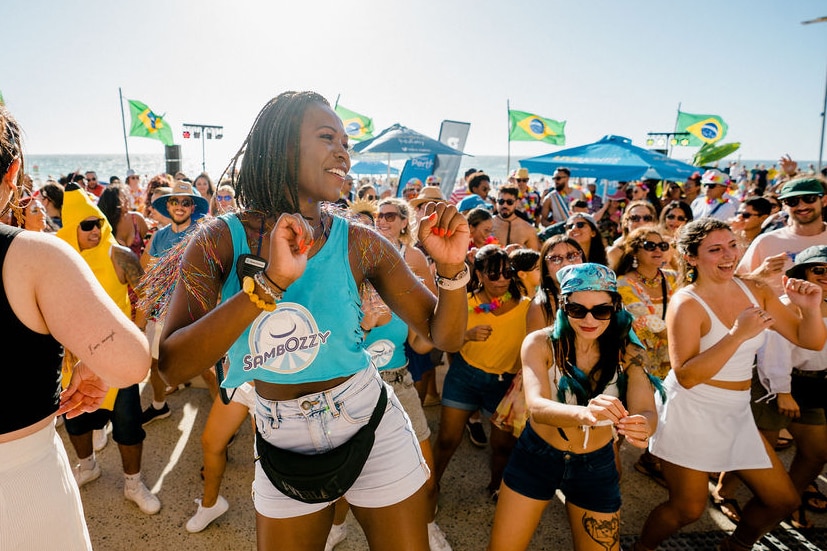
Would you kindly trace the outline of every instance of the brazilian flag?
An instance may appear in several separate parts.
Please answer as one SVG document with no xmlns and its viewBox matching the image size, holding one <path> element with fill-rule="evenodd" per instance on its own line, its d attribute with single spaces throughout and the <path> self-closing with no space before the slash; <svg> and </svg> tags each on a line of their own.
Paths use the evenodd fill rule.
<svg viewBox="0 0 827 551">
<path fill-rule="evenodd" d="M 701 146 L 708 143 L 714 143 L 723 139 L 727 133 L 728 127 L 721 117 L 716 115 L 692 114 L 679 111 L 676 132 L 685 132 L 689 133 L 689 146 Z"/>
<path fill-rule="evenodd" d="M 356 141 L 360 141 L 373 138 L 372 133 L 374 129 L 372 119 L 336 104 L 335 111 L 342 120 L 345 131 L 350 139 Z"/>
<path fill-rule="evenodd" d="M 145 137 L 158 140 L 169 146 L 174 144 L 173 134 L 171 129 L 162 116 L 155 114 L 148 106 L 141 102 L 136 100 L 128 100 L 131 117 L 131 121 L 130 136 Z"/>
<path fill-rule="evenodd" d="M 513 110 L 509 110 L 509 140 L 514 141 L 541 141 L 556 145 L 565 145 L 565 133 L 564 135 L 566 121 L 558 121 L 541 117 L 530 113 Z"/>
</svg>

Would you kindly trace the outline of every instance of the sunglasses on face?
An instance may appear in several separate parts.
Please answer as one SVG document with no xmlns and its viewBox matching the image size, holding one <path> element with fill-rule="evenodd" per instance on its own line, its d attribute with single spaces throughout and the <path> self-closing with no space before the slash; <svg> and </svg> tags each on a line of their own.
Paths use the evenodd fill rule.
<svg viewBox="0 0 827 551">
<path fill-rule="evenodd" d="M 664 241 L 660 242 L 644 241 L 640 247 L 646 251 L 652 252 L 658 249 L 664 252 L 668 251 L 670 247 L 669 243 Z"/>
<path fill-rule="evenodd" d="M 813 204 L 822 196 L 818 194 L 809 194 L 807 195 L 802 195 L 800 196 L 787 198 L 783 200 L 784 204 L 790 207 L 794 207 L 798 206 L 800 200 L 807 204 Z"/>
<path fill-rule="evenodd" d="M 571 263 L 582 261 L 582 255 L 578 252 L 572 252 L 565 255 L 546 255 L 545 260 L 555 265 L 561 265 L 565 261 Z"/>
<path fill-rule="evenodd" d="M 510 206 L 514 205 L 515 201 L 514 199 L 498 199 L 497 202 L 500 205 L 506 204 Z"/>
<path fill-rule="evenodd" d="M 564 304 L 563 309 L 566 315 L 571 318 L 578 319 L 584 319 L 588 314 L 592 315 L 594 319 L 603 321 L 611 319 L 612 315 L 615 311 L 614 305 L 610 304 L 599 304 L 589 309 L 580 304 L 572 302 L 568 302 Z"/>
<path fill-rule="evenodd" d="M 706 183 L 708 184 L 704 184 L 703 187 L 708 188 L 713 188 L 717 186 L 723 186 L 722 184 Z"/>
<path fill-rule="evenodd" d="M 583 221 L 578 221 L 576 222 L 570 223 L 565 225 L 565 229 L 567 230 L 571 230 L 575 228 L 581 229 L 585 227 L 587 223 Z"/>
<path fill-rule="evenodd" d="M 632 222 L 638 222 L 642 221 L 647 222 L 651 222 L 655 219 L 652 215 L 646 214 L 648 215 L 631 215 L 628 219 Z"/>
<path fill-rule="evenodd" d="M 175 198 L 170 198 L 167 202 L 168 205 L 173 207 L 180 206 L 187 208 L 193 206 L 193 201 L 189 199 L 184 199 L 180 200 Z"/>
<path fill-rule="evenodd" d="M 567 178 L 564 176 L 554 176 L 552 179 L 552 180 L 557 181 Z"/>
<path fill-rule="evenodd" d="M 377 220 L 385 220 L 390 223 L 395 222 L 397 218 L 401 218 L 400 214 L 396 212 L 379 212 L 376 217 Z"/>
<path fill-rule="evenodd" d="M 686 221 L 686 217 L 681 215 L 669 214 L 667 214 L 665 218 L 668 220 L 677 220 L 681 222 L 685 222 Z"/>
<path fill-rule="evenodd" d="M 93 230 L 96 226 L 98 229 L 102 228 L 103 219 L 96 219 L 94 220 L 85 220 L 80 222 L 79 225 L 80 229 L 85 232 L 89 232 Z"/>
<path fill-rule="evenodd" d="M 738 212 L 737 211 L 736 216 L 740 216 L 745 219 L 749 219 L 754 216 L 758 216 L 757 215 L 752 213 L 746 212 Z"/>
<path fill-rule="evenodd" d="M 808 268 L 806 271 L 810 274 L 817 276 L 824 276 L 827 272 L 827 266 L 815 266 Z"/>
<path fill-rule="evenodd" d="M 510 268 L 504 268 L 501 273 L 488 271 L 485 275 L 490 281 L 494 282 L 499 280 L 501 275 L 504 279 L 509 280 L 513 278 L 513 274 Z"/>
<path fill-rule="evenodd" d="M 529 181 L 529 179 L 527 178 L 517 178 L 516 181 L 520 183 L 528 183 Z"/>
<path fill-rule="evenodd" d="M 216 198 L 218 201 L 225 202 L 230 202 L 234 199 L 232 195 L 217 195 Z"/>
</svg>

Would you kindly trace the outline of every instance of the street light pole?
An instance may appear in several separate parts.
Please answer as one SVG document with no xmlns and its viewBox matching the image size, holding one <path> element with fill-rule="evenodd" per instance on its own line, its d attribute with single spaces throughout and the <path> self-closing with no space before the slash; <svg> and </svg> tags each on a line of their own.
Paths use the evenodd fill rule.
<svg viewBox="0 0 827 551">
<path fill-rule="evenodd" d="M 193 138 L 197 139 L 200 138 L 202 145 L 202 172 L 206 172 L 205 159 L 205 139 L 223 139 L 223 126 L 215 125 L 209 125 L 197 123 L 184 123 L 183 128 L 183 137 L 186 139 Z"/>
<path fill-rule="evenodd" d="M 824 100 L 821 113 L 820 115 L 822 119 L 822 124 L 819 149 L 818 162 L 818 172 L 820 172 L 822 168 L 823 151 L 824 147 L 825 132 L 825 128 L 827 121 L 827 81 L 826 79 L 825 86 Z M 801 22 L 802 25 L 817 23 L 827 22 L 827 16 Z"/>
</svg>

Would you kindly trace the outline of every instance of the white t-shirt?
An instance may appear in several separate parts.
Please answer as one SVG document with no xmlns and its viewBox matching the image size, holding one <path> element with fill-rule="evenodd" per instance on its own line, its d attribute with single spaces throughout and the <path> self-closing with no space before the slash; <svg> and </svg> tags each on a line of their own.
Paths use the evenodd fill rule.
<svg viewBox="0 0 827 551">
<path fill-rule="evenodd" d="M 782 274 L 792 266 L 796 254 L 809 247 L 817 245 L 827 245 L 827 229 L 819 234 L 811 236 L 801 236 L 794 233 L 791 225 L 783 228 L 760 235 L 752 242 L 742 258 L 736 271 L 740 274 L 747 274 L 759 267 L 765 258 L 785 252 L 789 253 L 782 272 L 777 274 L 766 280 L 778 297 L 785 295 L 782 284 Z"/>
<path fill-rule="evenodd" d="M 708 204 L 705 196 L 698 196 L 692 203 L 691 207 L 694 219 L 709 217 L 723 221 L 727 221 L 731 218 L 734 217 L 739 205 L 738 201 L 730 196 L 726 196 L 726 203 L 721 203 L 714 201 Z"/>
</svg>

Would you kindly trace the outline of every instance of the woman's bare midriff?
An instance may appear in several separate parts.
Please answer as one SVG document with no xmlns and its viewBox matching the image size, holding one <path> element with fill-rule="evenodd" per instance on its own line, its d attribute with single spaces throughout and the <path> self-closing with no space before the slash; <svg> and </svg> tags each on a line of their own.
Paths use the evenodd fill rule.
<svg viewBox="0 0 827 551">
<path fill-rule="evenodd" d="M 721 381 L 710 379 L 701 384 L 707 384 L 707 385 L 726 390 L 741 391 L 750 390 L 751 386 L 751 380 L 741 381 Z"/>
<path fill-rule="evenodd" d="M 280 401 L 293 400 L 309 394 L 313 394 L 323 392 L 339 385 L 346 381 L 351 377 L 340 377 L 331 380 L 296 384 L 291 385 L 270 383 L 258 380 L 255 381 L 255 387 L 258 394 L 264 399 L 274 401 Z"/>
<path fill-rule="evenodd" d="M 54 415 L 51 415 L 36 423 L 9 433 L 4 434 L 0 434 L 0 444 L 17 440 L 35 433 L 39 431 L 54 422 Z"/>
<path fill-rule="evenodd" d="M 589 433 L 588 445 L 584 449 L 585 431 L 578 427 L 568 427 L 562 428 L 568 440 L 563 439 L 559 432 L 557 427 L 532 422 L 532 429 L 548 444 L 558 450 L 575 454 L 590 453 L 600 449 L 613 440 L 612 426 L 598 426 L 585 428 Z"/>
</svg>

